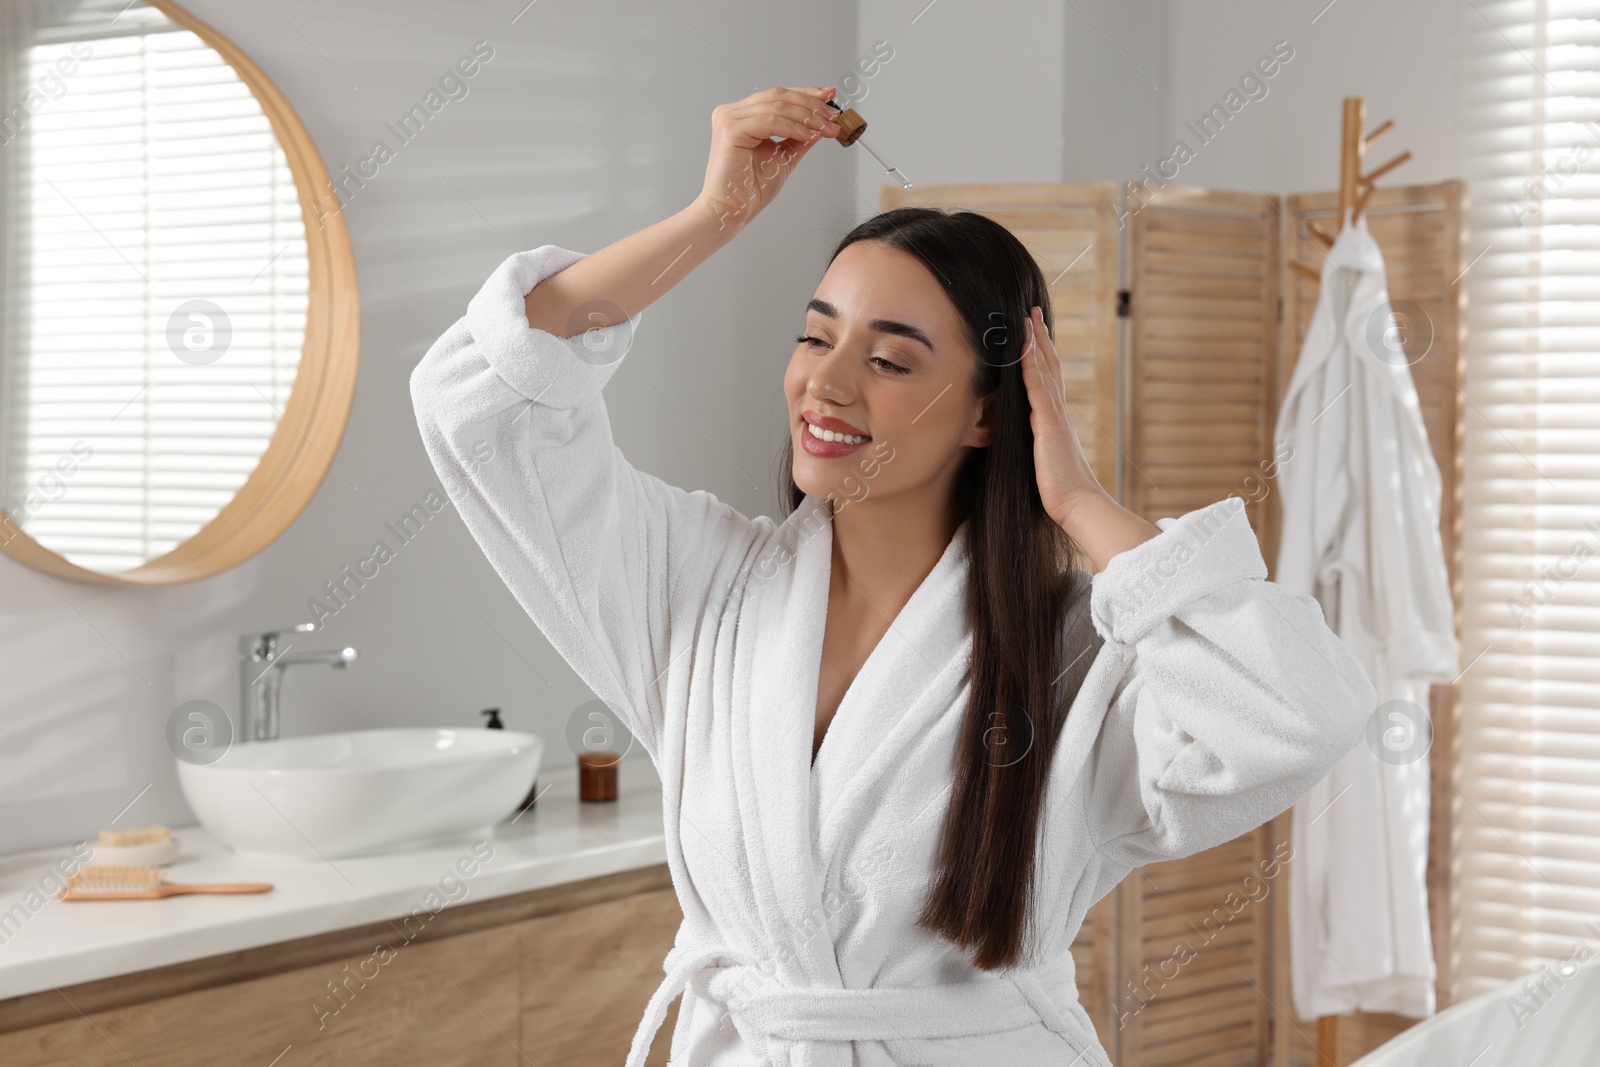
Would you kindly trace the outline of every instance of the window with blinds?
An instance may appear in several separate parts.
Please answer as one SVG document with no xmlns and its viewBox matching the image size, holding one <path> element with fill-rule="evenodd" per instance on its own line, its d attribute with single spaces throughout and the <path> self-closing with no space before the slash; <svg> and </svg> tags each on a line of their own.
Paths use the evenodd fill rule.
<svg viewBox="0 0 1600 1067">
<path fill-rule="evenodd" d="M 1597 941 L 1590 923 L 1600 921 L 1600 73 L 1600 0 L 1476 0 L 1462 9 L 1464 161 L 1472 197 L 1463 518 L 1463 704 L 1457 876 L 1461 911 L 1456 997 L 1466 997 L 1573 956 L 1575 945 Z"/>
<path fill-rule="evenodd" d="M 27 512 L 27 533 L 76 564 L 104 571 L 130 568 L 176 547 L 211 519 L 249 477 L 276 428 L 295 377 L 304 331 L 308 281 L 304 226 L 293 178 L 267 118 L 247 87 L 217 52 L 152 8 L 89 0 L 64 9 L 73 16 L 33 27 L 15 63 L 28 87 L 47 86 L 46 97 L 9 148 L 8 215 L 21 221 L 11 240 L 20 294 L 11 298 L 23 321 L 12 334 L 6 378 L 7 452 L 4 504 L 11 515 Z M 51 476 L 63 456 L 79 459 L 69 475 Z M 217 337 L 226 337 L 224 352 L 207 363 L 194 353 L 218 349 Z M 69 75 L 56 64 L 65 56 L 79 60 Z"/>
</svg>

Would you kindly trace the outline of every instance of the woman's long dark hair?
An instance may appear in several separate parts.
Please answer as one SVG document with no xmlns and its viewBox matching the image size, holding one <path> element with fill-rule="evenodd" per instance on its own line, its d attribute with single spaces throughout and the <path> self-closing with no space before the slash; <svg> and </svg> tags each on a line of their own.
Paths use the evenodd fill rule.
<svg viewBox="0 0 1600 1067">
<path fill-rule="evenodd" d="M 972 450 L 957 474 L 953 491 L 957 522 L 967 520 L 968 612 L 972 638 L 970 697 L 959 735 L 954 781 L 935 856 L 935 880 L 917 921 L 973 953 L 976 967 L 992 970 L 1020 964 L 1035 879 L 1038 827 L 1056 743 L 1077 686 L 1057 685 L 1062 646 L 1061 627 L 1073 593 L 1072 569 L 1085 561 L 1080 547 L 1046 514 L 1037 488 L 1029 404 L 1020 364 L 1030 307 L 1040 306 L 1047 328 L 1054 322 L 1047 285 L 1036 262 L 1013 233 L 976 213 L 907 206 L 880 214 L 852 229 L 837 245 L 828 262 L 856 241 L 871 240 L 915 256 L 937 279 L 961 316 L 976 361 L 971 386 L 974 397 L 995 396 L 989 445 Z M 792 443 L 786 443 L 782 461 L 790 511 L 806 497 L 792 479 Z"/>
</svg>

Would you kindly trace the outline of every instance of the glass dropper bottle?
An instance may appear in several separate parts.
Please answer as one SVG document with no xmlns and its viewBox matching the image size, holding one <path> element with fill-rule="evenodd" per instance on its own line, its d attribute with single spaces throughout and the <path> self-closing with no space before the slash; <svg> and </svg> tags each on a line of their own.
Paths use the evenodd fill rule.
<svg viewBox="0 0 1600 1067">
<path fill-rule="evenodd" d="M 848 146 L 857 143 L 883 167 L 885 171 L 905 189 L 912 189 L 912 183 L 896 168 L 891 165 L 861 137 L 866 128 L 866 121 L 853 108 L 847 109 L 842 108 L 834 101 L 830 99 L 826 103 L 840 113 L 837 120 L 842 129 L 836 139 L 841 146 Z"/>
</svg>

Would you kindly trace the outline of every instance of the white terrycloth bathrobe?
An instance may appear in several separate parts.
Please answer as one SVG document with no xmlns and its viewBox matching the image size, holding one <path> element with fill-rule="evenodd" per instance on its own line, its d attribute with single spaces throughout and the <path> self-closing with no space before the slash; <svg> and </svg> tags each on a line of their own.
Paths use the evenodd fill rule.
<svg viewBox="0 0 1600 1067">
<path fill-rule="evenodd" d="M 1319 300 L 1280 411 L 1274 436 L 1283 514 L 1282 543 L 1273 579 L 1288 591 L 1317 597 L 1331 626 L 1366 668 L 1382 706 L 1371 744 L 1357 745 L 1294 808 L 1289 900 L 1294 1004 L 1302 1019 L 1359 1010 L 1423 1017 L 1435 1011 L 1435 975 L 1426 886 L 1430 802 L 1427 713 L 1431 682 L 1450 682 L 1458 671 L 1454 613 L 1440 531 L 1441 477 L 1430 446 L 1406 354 L 1396 340 L 1381 251 L 1363 219 L 1342 229 L 1323 266 Z"/>
<path fill-rule="evenodd" d="M 548 245 L 507 258 L 412 373 L 411 390 L 425 445 L 471 533 L 541 631 L 599 697 L 614 706 L 655 763 L 663 784 L 666 852 L 684 918 L 627 1063 L 638 1067 L 673 997 L 685 991 L 673 1043 L 673 1064 L 747 1066 L 1110 1064 L 1077 998 L 1070 945 L 1087 910 L 1136 866 L 1222 844 L 1284 810 L 1358 741 L 1375 696 L 1360 666 L 1326 626 L 1317 603 L 1272 585 L 1239 498 L 1159 521 L 1160 535 L 1119 555 L 1093 580 L 1061 636 L 1078 690 L 1056 752 L 1044 815 L 1028 960 L 1007 973 L 977 971 L 965 952 L 914 923 L 928 886 L 968 691 L 970 634 L 965 625 L 964 525 L 850 684 L 813 766 L 811 752 L 831 561 L 831 512 L 811 496 L 784 521 L 745 516 L 704 491 L 684 491 L 634 468 L 614 444 L 601 389 L 619 364 L 594 357 L 638 319 L 570 340 L 528 328 L 523 294 L 581 255 Z M 493 462 L 476 462 L 481 441 L 493 445 Z"/>
</svg>

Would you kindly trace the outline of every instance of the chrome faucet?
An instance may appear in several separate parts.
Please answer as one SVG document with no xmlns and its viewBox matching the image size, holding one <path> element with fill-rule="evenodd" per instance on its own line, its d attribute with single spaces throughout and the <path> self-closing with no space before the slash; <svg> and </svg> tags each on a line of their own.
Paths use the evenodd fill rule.
<svg viewBox="0 0 1600 1067">
<path fill-rule="evenodd" d="M 314 623 L 302 623 L 285 630 L 243 635 L 240 639 L 241 660 L 240 669 L 240 741 L 260 741 L 277 740 L 279 733 L 279 696 L 284 672 L 288 667 L 303 664 L 325 663 L 341 671 L 357 659 L 357 651 L 352 647 L 335 650 L 290 653 L 293 643 L 282 640 L 286 635 L 316 630 Z"/>
</svg>

